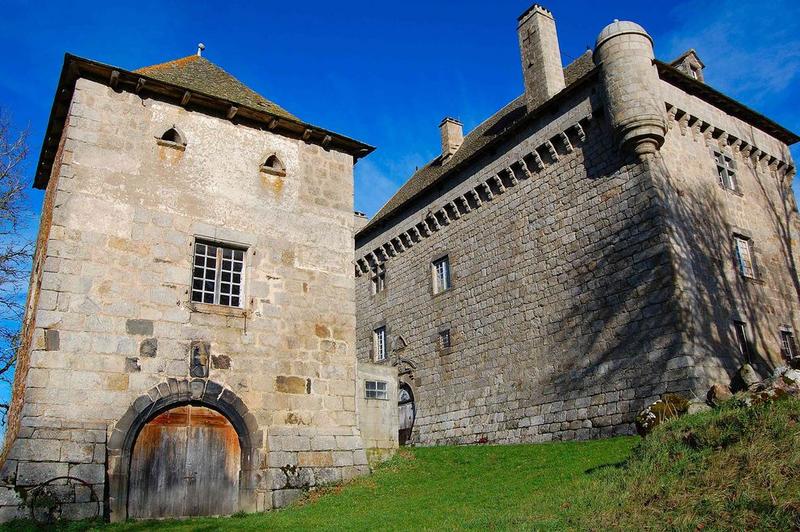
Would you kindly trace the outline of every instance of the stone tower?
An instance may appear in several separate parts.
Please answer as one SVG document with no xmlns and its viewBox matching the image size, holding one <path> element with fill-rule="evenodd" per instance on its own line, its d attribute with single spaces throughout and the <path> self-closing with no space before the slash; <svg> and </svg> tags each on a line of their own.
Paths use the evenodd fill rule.
<svg viewBox="0 0 800 532">
<path fill-rule="evenodd" d="M 352 261 L 353 163 L 373 149 L 362 143 L 308 124 L 258 94 L 203 57 L 191 56 L 134 72 L 67 55 L 34 185 L 46 190 L 4 454 L 0 519 L 27 516 L 23 495 L 46 483 L 60 518 L 105 516 L 111 520 L 258 511 L 285 505 L 307 487 L 340 481 L 369 471 L 357 413 Z"/>
<path fill-rule="evenodd" d="M 597 38 L 594 57 L 601 70 L 606 101 L 606 108 L 617 136 L 623 147 L 631 150 L 641 157 L 654 154 L 663 144 L 666 131 L 664 103 L 659 93 L 659 79 L 655 64 L 651 38 L 640 25 L 626 21 L 615 21 L 603 29 Z"/>
</svg>

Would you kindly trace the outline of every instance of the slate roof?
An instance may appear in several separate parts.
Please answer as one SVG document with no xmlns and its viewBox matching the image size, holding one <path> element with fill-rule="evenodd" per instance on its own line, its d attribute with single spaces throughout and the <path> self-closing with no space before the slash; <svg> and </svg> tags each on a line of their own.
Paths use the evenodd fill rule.
<svg viewBox="0 0 800 532">
<path fill-rule="evenodd" d="M 525 102 L 524 93 L 475 128 L 465 137 L 461 146 L 443 167 L 439 156 L 415 172 L 403 186 L 388 201 L 359 233 L 362 234 L 376 226 L 406 203 L 442 179 L 453 168 L 463 161 L 472 157 L 475 153 L 495 139 L 500 137 L 528 114 Z M 565 85 L 568 87 L 595 69 L 591 51 L 588 50 L 564 69 Z"/>
<path fill-rule="evenodd" d="M 233 76 L 215 64 L 200 56 L 194 55 L 175 60 L 138 69 L 133 71 L 167 83 L 180 86 L 192 91 L 227 100 L 240 105 L 267 112 L 275 115 L 293 120 L 300 120 L 281 107 L 265 98 L 249 88 Z"/>
</svg>

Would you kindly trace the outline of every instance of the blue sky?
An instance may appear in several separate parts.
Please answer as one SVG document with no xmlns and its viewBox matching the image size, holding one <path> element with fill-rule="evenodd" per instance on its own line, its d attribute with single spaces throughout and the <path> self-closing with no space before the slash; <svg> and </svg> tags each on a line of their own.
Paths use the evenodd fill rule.
<svg viewBox="0 0 800 532">
<path fill-rule="evenodd" d="M 0 63 L 0 104 L 20 127 L 30 126 L 31 169 L 35 166 L 64 52 L 132 69 L 192 54 L 200 40 L 208 46 L 204 55 L 253 88 L 305 120 L 375 145 L 378 150 L 357 165 L 355 207 L 371 216 L 414 171 L 439 151 L 438 123 L 446 114 L 460 118 L 468 131 L 522 92 L 515 18 L 530 4 L 528 0 L 501 2 L 293 2 L 127 2 L 70 1 L 56 2 L 5 0 L 0 25 L 0 48 L 6 55 Z M 556 17 L 565 64 L 591 46 L 602 27 L 615 18 L 633 20 L 643 25 L 655 39 L 657 57 L 668 60 L 693 46 L 705 62 L 707 82 L 793 130 L 800 131 L 800 3 L 794 1 L 728 2 L 552 1 L 547 4 Z M 37 220 L 41 194 L 31 191 L 31 220 Z"/>
<path fill-rule="evenodd" d="M 530 5 L 529 0 L 439 2 L 435 1 L 373 2 L 255 2 L 153 1 L 119 2 L 74 0 L 69 2 L 4 0 L 0 12 L 0 105 L 18 128 L 30 127 L 29 178 L 36 163 L 65 51 L 130 70 L 192 54 L 200 40 L 207 45 L 205 55 L 255 90 L 307 121 L 377 146 L 377 151 L 356 165 L 355 207 L 372 216 L 409 175 L 439 152 L 438 122 L 446 115 L 460 118 L 467 132 L 523 91 L 516 31 L 516 17 Z M 800 132 L 800 5 L 796 0 L 754 1 L 740 0 L 668 2 L 638 1 L 599 2 L 575 0 L 546 2 L 556 17 L 563 59 L 566 64 L 592 46 L 599 31 L 615 18 L 632 20 L 644 26 L 655 40 L 656 56 L 667 61 L 693 46 L 706 64 L 706 82 L 796 132 Z M 30 191 L 30 234 L 37 223 L 42 193 Z M 800 148 L 792 148 L 797 160 Z"/>
</svg>

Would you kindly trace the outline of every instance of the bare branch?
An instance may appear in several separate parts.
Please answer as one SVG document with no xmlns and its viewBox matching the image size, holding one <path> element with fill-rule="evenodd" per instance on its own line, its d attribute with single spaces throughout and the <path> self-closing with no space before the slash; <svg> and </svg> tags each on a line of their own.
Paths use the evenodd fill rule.
<svg viewBox="0 0 800 532">
<path fill-rule="evenodd" d="M 10 383 L 17 356 L 19 333 L 19 325 L 22 318 L 24 298 L 30 267 L 32 244 L 23 238 L 22 221 L 27 218 L 25 210 L 25 192 L 27 184 L 24 174 L 24 165 L 28 152 L 27 144 L 28 132 L 13 133 L 10 121 L 0 108 L 0 320 L 13 326 L 0 326 L 0 382 Z M 4 423 L 8 407 L 8 403 L 0 403 L 0 422 Z"/>
</svg>

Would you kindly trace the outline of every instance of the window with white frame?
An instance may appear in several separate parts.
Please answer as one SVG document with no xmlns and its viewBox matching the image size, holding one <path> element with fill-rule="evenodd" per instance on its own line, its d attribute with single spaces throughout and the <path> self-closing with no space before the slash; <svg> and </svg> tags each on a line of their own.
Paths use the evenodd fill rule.
<svg viewBox="0 0 800 532">
<path fill-rule="evenodd" d="M 748 278 L 755 278 L 755 270 L 752 257 L 752 247 L 750 239 L 747 238 L 740 235 L 735 235 L 734 238 L 736 261 L 737 261 L 737 268 L 741 275 Z"/>
<path fill-rule="evenodd" d="M 192 281 L 191 301 L 201 303 L 214 304 L 232 307 L 243 307 L 244 265 L 245 251 L 240 248 L 230 247 L 226 245 L 198 240 L 195 244 L 194 251 L 194 261 Z"/>
<path fill-rule="evenodd" d="M 386 360 L 387 356 L 386 329 L 385 325 L 375 329 L 373 333 L 374 355 L 374 361 L 381 361 Z"/>
<path fill-rule="evenodd" d="M 738 349 L 744 360 L 749 363 L 750 361 L 751 352 L 749 338 L 747 331 L 747 326 L 745 322 L 739 321 L 734 321 L 734 332 Z"/>
<path fill-rule="evenodd" d="M 381 264 L 375 266 L 372 270 L 372 288 L 373 294 L 381 293 L 385 288 L 386 284 L 385 273 L 385 264 Z"/>
<path fill-rule="evenodd" d="M 781 352 L 784 358 L 788 360 L 793 359 L 796 355 L 796 349 L 793 332 L 790 330 L 784 328 L 780 330 L 781 348 Z"/>
<path fill-rule="evenodd" d="M 738 184 L 736 176 L 736 171 L 735 162 L 729 157 L 719 152 L 713 151 L 714 155 L 719 182 L 721 186 L 730 190 L 738 191 Z"/>
<path fill-rule="evenodd" d="M 451 285 L 451 281 L 449 257 L 445 256 L 432 262 L 433 288 L 434 295 L 449 289 Z"/>
<path fill-rule="evenodd" d="M 387 387 L 387 383 L 383 381 L 374 381 L 367 380 L 365 383 L 365 397 L 368 399 L 388 399 Z"/>
</svg>

